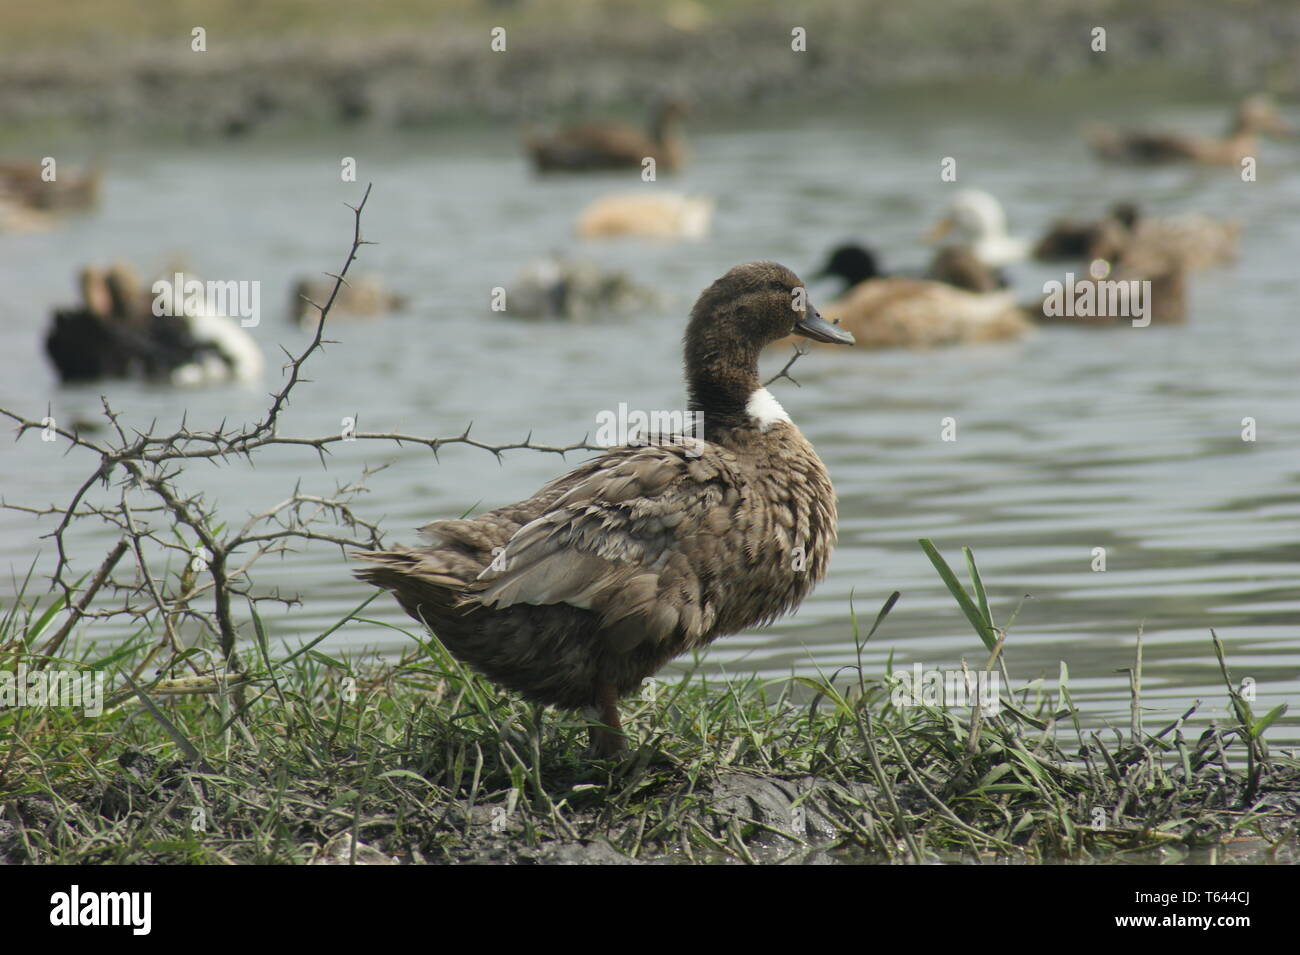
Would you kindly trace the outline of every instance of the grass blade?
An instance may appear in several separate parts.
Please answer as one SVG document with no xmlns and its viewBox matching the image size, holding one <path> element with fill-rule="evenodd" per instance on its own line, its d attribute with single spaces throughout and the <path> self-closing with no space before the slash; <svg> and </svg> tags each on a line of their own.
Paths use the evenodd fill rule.
<svg viewBox="0 0 1300 955">
<path fill-rule="evenodd" d="M 920 539 L 919 543 L 935 567 L 941 578 L 978 635 L 990 652 L 994 649 L 997 643 L 997 637 L 988 621 L 981 615 L 980 611 L 955 575 L 950 567 L 929 539 Z"/>
</svg>

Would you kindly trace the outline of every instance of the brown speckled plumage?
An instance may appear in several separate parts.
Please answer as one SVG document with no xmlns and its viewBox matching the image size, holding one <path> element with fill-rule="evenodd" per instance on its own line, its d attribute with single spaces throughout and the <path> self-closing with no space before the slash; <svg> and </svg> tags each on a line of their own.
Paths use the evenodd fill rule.
<svg viewBox="0 0 1300 955">
<path fill-rule="evenodd" d="M 700 296 L 686 334 L 686 363 L 692 410 L 703 411 L 705 439 L 613 449 L 550 483 L 528 500 L 493 510 L 472 519 L 434 522 L 421 530 L 429 546 L 357 555 L 373 564 L 357 576 L 394 592 L 407 613 L 426 622 L 452 653 L 490 678 L 533 701 L 568 708 L 599 707 L 607 724 L 618 727 L 612 701 L 631 692 L 673 657 L 749 627 L 765 624 L 796 606 L 825 574 L 836 527 L 834 494 L 827 472 L 811 445 L 774 403 L 748 404 L 759 386 L 756 358 L 763 347 L 800 324 L 810 334 L 846 341 L 809 308 L 802 315 L 791 308 L 791 292 L 802 284 L 788 269 L 772 263 L 753 263 L 733 269 Z"/>
</svg>

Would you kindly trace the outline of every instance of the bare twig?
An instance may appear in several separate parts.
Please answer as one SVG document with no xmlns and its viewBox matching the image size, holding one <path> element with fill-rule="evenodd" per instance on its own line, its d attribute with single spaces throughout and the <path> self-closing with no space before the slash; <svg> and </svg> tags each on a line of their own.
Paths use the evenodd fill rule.
<svg viewBox="0 0 1300 955">
<path fill-rule="evenodd" d="M 764 387 L 768 386 L 781 379 L 788 379 L 797 387 L 802 387 L 793 377 L 789 375 L 789 370 L 799 358 L 807 354 L 807 350 L 796 343 L 794 347 L 794 352 L 790 358 L 778 373 L 764 383 Z"/>
</svg>

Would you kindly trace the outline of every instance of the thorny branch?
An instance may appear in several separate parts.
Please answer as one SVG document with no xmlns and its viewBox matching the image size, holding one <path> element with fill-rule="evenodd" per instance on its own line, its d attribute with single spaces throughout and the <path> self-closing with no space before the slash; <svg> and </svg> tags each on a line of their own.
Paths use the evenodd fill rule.
<svg viewBox="0 0 1300 955">
<path fill-rule="evenodd" d="M 61 597 L 68 615 L 42 649 L 37 668 L 53 660 L 78 621 L 124 617 L 161 636 L 146 662 L 164 648 L 173 655 L 160 669 L 168 672 L 182 663 L 199 673 L 194 654 L 185 653 L 177 631 L 187 620 L 216 643 L 227 670 L 239 671 L 235 601 L 270 601 L 293 605 L 297 597 L 254 592 L 248 571 L 263 555 L 289 552 L 295 542 L 328 543 L 344 549 L 380 546 L 382 536 L 378 526 L 355 515 L 352 504 L 376 469 L 367 469 L 358 480 L 338 487 L 333 496 L 306 494 L 297 486 L 290 495 L 229 530 L 203 496 L 181 488 L 186 464 L 195 461 L 224 462 L 234 455 L 251 461 L 254 450 L 274 445 L 313 448 L 322 461 L 331 444 L 346 440 L 377 441 L 425 446 L 436 454 L 448 445 L 467 445 L 500 456 L 513 449 L 561 454 L 604 449 L 586 441 L 560 446 L 521 441 L 496 445 L 470 437 L 470 427 L 457 436 L 430 437 L 394 432 L 355 432 L 309 437 L 280 435 L 279 422 L 295 388 L 304 381 L 303 365 L 328 342 L 322 337 L 327 317 L 362 245 L 361 218 L 371 191 L 368 186 L 360 203 L 353 208 L 353 234 L 348 254 L 328 297 L 318 308 L 321 315 L 311 342 L 296 356 L 288 352 L 287 381 L 272 397 L 266 415 L 255 424 L 201 431 L 187 427 L 184 415 L 177 430 L 159 434 L 154 423 L 144 430 L 127 429 L 105 399 L 100 400 L 113 437 L 102 441 L 1 408 L 0 414 L 17 423 L 16 439 L 33 430 L 51 432 L 99 460 L 65 506 L 36 507 L 0 501 L 0 506 L 40 517 L 58 518 L 50 534 L 57 552 L 50 585 Z M 117 540 L 84 588 L 74 572 L 68 537 L 75 521 L 94 518 L 116 530 Z M 129 553 L 134 572 L 130 579 L 114 576 L 118 563 Z M 91 499 L 96 486 L 117 491 L 105 504 Z M 112 597 L 95 608 L 91 603 L 100 592 Z M 174 559 L 183 563 L 180 572 L 167 573 Z"/>
</svg>

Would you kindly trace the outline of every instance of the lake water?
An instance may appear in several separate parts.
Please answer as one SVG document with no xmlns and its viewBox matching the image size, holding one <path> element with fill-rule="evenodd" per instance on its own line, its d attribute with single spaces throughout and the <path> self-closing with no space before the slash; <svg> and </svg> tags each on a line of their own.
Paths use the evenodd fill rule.
<svg viewBox="0 0 1300 955">
<path fill-rule="evenodd" d="M 653 186 L 619 175 L 538 181 L 524 164 L 513 128 L 458 126 L 417 133 L 317 130 L 228 143 L 71 142 L 70 154 L 102 156 L 109 168 L 101 210 L 44 234 L 0 236 L 0 405 L 65 422 L 94 416 L 102 392 L 130 423 L 172 425 L 185 408 L 193 425 L 258 417 L 279 380 L 279 346 L 299 350 L 307 339 L 284 318 L 293 278 L 339 268 L 351 233 L 350 202 L 373 180 L 359 271 L 378 272 L 411 300 L 408 311 L 372 324 L 337 324 L 281 423 L 284 434 L 334 434 L 349 415 L 363 428 L 449 436 L 471 423 L 482 440 L 580 441 L 605 408 L 681 408 L 680 337 L 694 295 L 735 262 L 770 257 L 808 274 L 835 242 L 857 236 L 881 249 L 887 267 L 920 266 L 928 253 L 922 237 L 956 186 L 938 180 L 941 157 L 958 159 L 958 185 L 982 186 L 1004 200 L 1014 232 L 1034 234 L 1056 215 L 1094 213 L 1117 198 L 1139 197 L 1153 214 L 1196 211 L 1243 220 L 1241 262 L 1193 277 L 1187 326 L 1091 332 L 1056 328 L 1015 344 L 922 352 L 817 351 L 773 389 L 825 458 L 840 496 L 840 541 L 828 578 L 798 612 L 767 629 L 722 639 L 707 653 L 707 668 L 777 676 L 852 663 L 849 605 L 868 621 L 893 589 L 904 596 L 864 654 L 868 667 L 979 664 L 985 654 L 915 541 L 930 536 L 957 567 L 963 544 L 974 548 L 999 624 L 1022 603 L 1006 644 L 1013 679 L 1056 678 L 1061 660 L 1093 726 L 1128 722 L 1127 675 L 1139 627 L 1145 632 L 1144 697 L 1151 727 L 1201 698 L 1201 717 L 1227 716 L 1209 629 L 1224 639 L 1234 676 L 1256 681 L 1257 713 L 1300 692 L 1300 453 L 1297 311 L 1300 288 L 1300 156 L 1294 143 L 1265 145 L 1253 184 L 1228 171 L 1114 169 L 1096 164 L 1082 147 L 1077 124 L 1092 115 L 1218 131 L 1229 107 L 1223 102 L 1160 103 L 1152 95 L 1091 106 L 1078 97 L 983 98 L 970 94 L 876 98 L 853 110 L 785 109 L 775 115 L 694 117 L 690 169 Z M 263 387 L 179 391 L 117 382 L 89 388 L 59 388 L 40 345 L 51 307 L 72 299 L 78 266 L 122 258 L 154 271 L 181 253 L 202 276 L 262 282 L 263 323 L 254 331 L 271 365 Z M 274 504 L 293 488 L 327 494 L 369 465 L 388 464 L 358 508 L 399 543 L 417 524 L 522 498 L 567 466 L 554 456 L 447 448 L 438 461 L 426 450 L 360 442 L 336 445 L 324 469 L 311 452 L 275 449 L 250 467 L 194 468 L 191 484 L 209 490 L 232 520 Z M 666 293 L 663 307 L 583 326 L 515 323 L 489 312 L 489 294 L 530 260 L 556 249 L 618 267 Z M 714 235 L 698 243 L 581 243 L 571 237 L 574 216 L 588 199 L 619 189 L 673 188 L 717 197 Z M 322 546 L 261 564 L 257 583 L 302 592 L 304 606 L 269 618 L 275 636 L 294 642 L 314 636 L 367 594 L 336 549 Z M 64 502 L 95 463 L 35 435 L 0 446 L 0 490 L 8 502 Z M 0 512 L 0 570 L 21 576 L 36 553 L 47 567 L 51 549 L 31 517 Z M 354 622 L 321 647 L 398 654 L 408 642 L 393 631 Z M 1012 272 L 1026 300 L 1064 270 L 1028 265 Z M 79 568 L 93 567 L 113 538 L 105 531 L 78 538 Z M 41 155 L 53 146 L 7 132 L 0 151 Z M 1300 711 L 1270 731 L 1276 741 L 1300 741 Z M 394 602 L 382 597 L 367 613 L 405 626 Z M 360 184 L 340 182 L 340 157 L 357 157 Z M 943 418 L 957 419 L 957 441 L 939 439 Z M 1257 421 L 1257 441 L 1241 440 L 1244 417 Z M 1095 547 L 1106 548 L 1106 571 L 1092 570 Z"/>
</svg>

